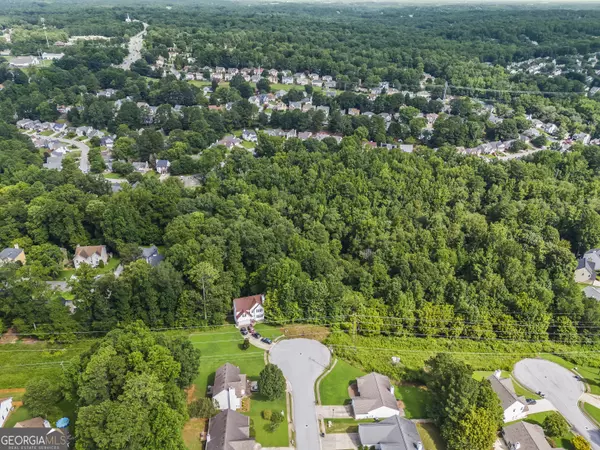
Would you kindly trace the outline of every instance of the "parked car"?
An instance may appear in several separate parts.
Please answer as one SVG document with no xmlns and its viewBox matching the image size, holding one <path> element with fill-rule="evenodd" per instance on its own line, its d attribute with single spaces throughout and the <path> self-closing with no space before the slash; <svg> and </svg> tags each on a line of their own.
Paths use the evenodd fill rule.
<svg viewBox="0 0 600 450">
<path fill-rule="evenodd" d="M 240 330 L 240 333 L 244 336 L 246 336 L 248 334 L 248 330 L 244 327 L 243 326 Z"/>
<path fill-rule="evenodd" d="M 258 392 L 258 382 L 256 381 L 251 381 L 250 387 L 250 391 L 253 392 Z"/>
<path fill-rule="evenodd" d="M 256 332 L 252 334 L 253 337 L 257 339 L 260 339 L 261 337 L 260 333 Z"/>
<path fill-rule="evenodd" d="M 545 394 L 543 392 L 539 391 L 537 392 L 536 393 L 536 394 L 543 398 L 545 397 Z"/>
<path fill-rule="evenodd" d="M 273 341 L 269 338 L 265 337 L 261 339 L 261 341 L 267 344 L 271 344 L 272 342 Z"/>
<path fill-rule="evenodd" d="M 526 399 L 526 403 L 529 405 L 535 405 L 537 403 L 535 399 L 528 399 L 530 398 Z"/>
</svg>

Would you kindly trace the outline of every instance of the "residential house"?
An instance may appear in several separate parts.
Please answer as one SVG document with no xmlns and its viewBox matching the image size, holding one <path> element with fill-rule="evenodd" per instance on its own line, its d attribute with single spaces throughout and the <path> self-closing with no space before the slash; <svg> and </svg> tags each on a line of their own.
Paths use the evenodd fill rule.
<svg viewBox="0 0 600 450">
<path fill-rule="evenodd" d="M 19 57 L 15 57 L 9 62 L 9 66 L 13 67 L 22 68 L 38 65 L 39 65 L 40 62 L 38 58 L 34 56 L 23 56 Z"/>
<path fill-rule="evenodd" d="M 287 96 L 287 91 L 283 90 L 279 90 L 275 93 L 275 97 L 278 99 L 284 97 L 286 94 Z"/>
<path fill-rule="evenodd" d="M 361 114 L 369 118 L 373 117 L 375 114 L 375 113 L 368 111 Z"/>
<path fill-rule="evenodd" d="M 59 60 L 64 57 L 64 53 L 49 53 L 46 52 L 42 53 L 42 59 L 45 60 Z"/>
<path fill-rule="evenodd" d="M 115 89 L 109 88 L 107 89 L 98 91 L 97 96 L 98 97 L 104 97 L 109 98 L 115 96 L 117 92 Z"/>
<path fill-rule="evenodd" d="M 330 112 L 330 108 L 327 106 L 325 106 L 321 105 L 321 106 L 316 107 L 317 111 L 322 111 L 327 119 L 327 116 L 328 118 Z"/>
<path fill-rule="evenodd" d="M 552 123 L 548 123 L 550 124 L 545 124 L 542 128 L 545 132 L 551 134 L 555 134 L 559 129 L 560 128 L 556 125 Z"/>
<path fill-rule="evenodd" d="M 61 156 L 49 156 L 46 160 L 46 161 L 43 165 L 44 168 L 51 170 L 62 170 L 62 163 L 63 157 Z"/>
<path fill-rule="evenodd" d="M 289 110 L 292 111 L 298 109 L 302 110 L 302 103 L 300 102 L 289 102 Z"/>
<path fill-rule="evenodd" d="M 325 82 L 331 82 L 333 81 L 333 77 L 329 75 L 326 75 L 322 77 L 322 80 Z"/>
<path fill-rule="evenodd" d="M 546 439 L 543 429 L 538 425 L 522 421 L 502 428 L 502 435 L 509 450 L 551 450 L 552 448 Z"/>
<path fill-rule="evenodd" d="M 244 129 L 241 136 L 243 140 L 257 143 L 258 140 L 257 133 L 253 131 Z"/>
<path fill-rule="evenodd" d="M 308 77 L 313 81 L 321 80 L 320 79 L 320 78 L 319 74 L 314 73 L 310 73 Z"/>
<path fill-rule="evenodd" d="M 52 125 L 52 129 L 56 132 L 63 132 L 66 128 L 66 124 L 64 123 L 55 123 Z"/>
<path fill-rule="evenodd" d="M 87 136 L 88 133 L 93 130 L 93 128 L 88 126 L 81 126 L 76 128 L 76 131 L 75 131 L 78 137 L 85 136 Z"/>
<path fill-rule="evenodd" d="M 160 264 L 164 260 L 164 256 L 159 254 L 158 248 L 154 245 L 149 247 L 140 247 L 141 253 L 141 258 L 145 260 L 148 264 L 154 267 Z"/>
<path fill-rule="evenodd" d="M 250 325 L 256 322 L 260 322 L 264 321 L 264 313 L 265 313 L 263 305 L 265 296 L 262 294 L 259 294 L 251 296 L 233 299 L 233 310 L 236 326 L 241 327 Z"/>
<path fill-rule="evenodd" d="M 283 76 L 282 79 L 282 84 L 291 85 L 289 84 L 294 84 L 294 78 L 290 76 Z"/>
<path fill-rule="evenodd" d="M 16 126 L 23 129 L 25 128 L 32 123 L 33 123 L 33 121 L 29 119 L 21 119 L 16 122 Z"/>
<path fill-rule="evenodd" d="M 315 87 L 322 88 L 323 86 L 323 82 L 321 81 L 312 81 L 312 86 Z"/>
<path fill-rule="evenodd" d="M 356 116 L 360 115 L 360 110 L 355 108 L 349 108 L 347 114 L 352 116 Z"/>
<path fill-rule="evenodd" d="M 311 102 L 307 102 L 303 104 L 302 109 L 303 112 L 307 112 L 313 109 L 314 109 L 314 107 Z"/>
<path fill-rule="evenodd" d="M 15 244 L 15 246 L 11 248 L 11 247 L 3 249 L 0 253 L 0 265 L 11 263 L 20 262 L 23 266 L 26 262 L 26 258 L 24 250 L 20 248 L 18 244 Z"/>
<path fill-rule="evenodd" d="M 490 382 L 492 388 L 499 398 L 504 412 L 504 422 L 512 422 L 524 418 L 527 414 L 528 409 L 525 398 L 516 394 L 511 378 L 501 379 L 501 370 L 496 370 L 488 379 Z"/>
<path fill-rule="evenodd" d="M 600 288 L 589 286 L 588 286 L 583 289 L 584 294 L 589 298 L 592 298 L 596 300 L 600 301 Z"/>
<path fill-rule="evenodd" d="M 256 443 L 254 439 L 250 437 L 250 418 L 233 410 L 228 409 L 221 412 L 209 420 L 209 424 L 205 450 L 258 450 L 262 447 Z"/>
<path fill-rule="evenodd" d="M 408 153 L 412 153 L 414 149 L 414 145 L 412 144 L 402 144 L 398 146 L 402 151 Z"/>
<path fill-rule="evenodd" d="M 572 136 L 572 139 L 585 145 L 588 145 L 591 139 L 591 135 L 584 133 L 577 133 Z"/>
<path fill-rule="evenodd" d="M 231 150 L 234 147 L 241 147 L 242 141 L 242 140 L 232 135 L 228 136 L 226 136 L 222 139 L 216 142 L 214 145 L 222 145 L 226 147 Z"/>
<path fill-rule="evenodd" d="M 258 83 L 261 79 L 262 78 L 261 75 L 254 75 L 250 77 L 250 82 L 254 83 Z"/>
<path fill-rule="evenodd" d="M 383 112 L 383 113 L 378 114 L 379 117 L 383 118 L 385 122 L 391 122 L 392 117 L 391 114 Z"/>
<path fill-rule="evenodd" d="M 14 428 L 51 428 L 51 424 L 46 420 L 40 417 L 29 419 L 24 421 L 18 422 L 15 424 Z"/>
<path fill-rule="evenodd" d="M 132 166 L 133 166 L 135 171 L 144 174 L 150 171 L 151 169 L 148 163 L 149 162 L 132 162 Z"/>
<path fill-rule="evenodd" d="M 600 267 L 600 248 L 596 249 L 591 249 L 584 253 L 583 258 L 584 258 L 591 262 L 595 264 L 595 267 Z"/>
<path fill-rule="evenodd" d="M 73 263 L 75 268 L 79 268 L 82 264 L 86 264 L 92 267 L 97 267 L 101 260 L 105 265 L 108 261 L 108 254 L 106 248 L 107 247 L 103 245 L 91 246 L 80 246 L 78 245 L 75 250 L 75 255 L 73 259 Z"/>
<path fill-rule="evenodd" d="M 247 383 L 247 378 L 245 374 L 240 374 L 240 368 L 229 363 L 226 363 L 218 368 L 215 374 L 214 383 L 212 389 L 212 397 L 216 407 L 221 410 L 228 409 L 236 410 L 241 408 L 242 398 L 246 395 Z"/>
<path fill-rule="evenodd" d="M 114 145 L 114 140 L 112 137 L 108 136 L 107 136 L 100 139 L 100 144 L 108 149 L 112 149 Z"/>
<path fill-rule="evenodd" d="M 270 69 L 268 72 L 269 76 L 273 77 L 277 77 L 278 75 L 278 71 L 275 69 Z"/>
<path fill-rule="evenodd" d="M 357 379 L 357 386 L 358 396 L 352 398 L 352 405 L 356 420 L 374 418 L 387 418 L 401 413 L 394 395 L 394 387 L 387 376 L 372 371 L 371 373 Z"/>
<path fill-rule="evenodd" d="M 311 138 L 312 134 L 313 133 L 308 131 L 306 132 L 302 132 L 298 133 L 297 137 L 302 140 L 305 140 Z"/>
<path fill-rule="evenodd" d="M 324 87 L 328 89 L 335 89 L 337 86 L 337 82 L 333 81 L 328 81 L 324 82 Z"/>
<path fill-rule="evenodd" d="M 2 427 L 12 408 L 12 397 L 6 397 L 8 398 L 4 398 L 0 399 L 0 427 Z"/>
<path fill-rule="evenodd" d="M 577 266 L 574 273 L 574 278 L 576 282 L 581 283 L 593 284 L 596 280 L 595 267 L 595 263 L 585 258 L 579 258 Z"/>
<path fill-rule="evenodd" d="M 423 450 L 423 445 L 415 423 L 410 420 L 394 415 L 379 422 L 373 423 L 360 423 L 358 427 L 359 438 L 362 446 L 383 450 L 387 449 L 394 450 Z"/>
<path fill-rule="evenodd" d="M 171 163 L 167 160 L 158 159 L 155 164 L 157 173 L 162 174 L 167 174 Z"/>
</svg>

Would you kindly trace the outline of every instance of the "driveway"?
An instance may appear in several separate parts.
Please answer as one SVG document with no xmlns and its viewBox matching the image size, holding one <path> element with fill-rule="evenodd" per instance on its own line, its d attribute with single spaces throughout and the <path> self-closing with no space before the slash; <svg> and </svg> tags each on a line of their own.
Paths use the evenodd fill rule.
<svg viewBox="0 0 600 450">
<path fill-rule="evenodd" d="M 533 392 L 542 391 L 546 397 L 571 424 L 577 433 L 585 437 L 592 445 L 593 449 L 600 450 L 600 431 L 583 413 L 579 408 L 578 403 L 579 399 L 585 391 L 584 384 L 576 379 L 573 373 L 557 364 L 543 359 L 524 359 L 516 364 L 513 373 L 517 381 Z"/>
<path fill-rule="evenodd" d="M 319 404 L 316 408 L 317 412 L 319 418 L 353 418 L 352 409 L 350 405 L 327 405 L 323 406 Z"/>
<path fill-rule="evenodd" d="M 342 450 L 357 449 L 361 445 L 358 433 L 334 433 L 328 434 L 323 438 L 321 439 L 322 445 L 322 450 Z"/>
<path fill-rule="evenodd" d="M 292 385 L 293 413 L 297 450 L 316 450 L 321 448 L 319 435 L 314 388 L 315 381 L 330 363 L 330 351 L 318 341 L 307 339 L 292 339 L 278 342 L 272 348 L 270 352 L 270 361 L 280 367 L 288 381 Z"/>
</svg>

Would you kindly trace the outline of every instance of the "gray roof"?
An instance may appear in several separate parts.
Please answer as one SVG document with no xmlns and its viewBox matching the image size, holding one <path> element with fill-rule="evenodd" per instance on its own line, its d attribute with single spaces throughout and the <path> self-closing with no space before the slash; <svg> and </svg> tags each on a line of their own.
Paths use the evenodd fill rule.
<svg viewBox="0 0 600 450">
<path fill-rule="evenodd" d="M 156 163 L 156 167 L 165 167 L 165 168 L 169 166 L 169 161 L 167 160 L 157 160 Z"/>
<path fill-rule="evenodd" d="M 240 368 L 229 363 L 226 363 L 218 368 L 215 374 L 215 378 L 213 388 L 213 396 L 218 394 L 224 390 L 231 388 L 234 388 L 238 397 L 242 395 L 241 391 L 246 389 L 246 374 L 240 374 Z"/>
<path fill-rule="evenodd" d="M 397 414 L 386 419 L 376 423 L 363 423 L 359 424 L 359 435 L 362 446 L 369 446 L 380 445 L 381 450 L 416 450 L 418 445 L 421 441 L 416 425 L 410 420 L 399 417 Z"/>
<path fill-rule="evenodd" d="M 525 404 L 524 397 L 517 397 L 511 378 L 499 379 L 494 375 L 492 375 L 487 379 L 490 381 L 492 388 L 499 398 L 501 402 L 504 411 L 516 402 L 520 402 Z"/>
<path fill-rule="evenodd" d="M 589 298 L 592 298 L 596 300 L 600 300 L 600 289 L 595 287 L 589 286 L 587 286 L 587 287 L 583 289 L 584 294 Z"/>
<path fill-rule="evenodd" d="M 588 259 L 584 258 L 580 258 L 578 261 L 578 266 L 577 264 L 576 270 L 578 270 L 584 268 L 590 272 L 590 273 L 594 273 L 595 269 L 595 263 L 588 260 Z"/>
<path fill-rule="evenodd" d="M 6 248 L 0 252 L 0 260 L 9 260 L 14 261 L 23 251 L 23 249 L 18 248 L 14 248 L 10 247 L 12 248 Z"/>
<path fill-rule="evenodd" d="M 157 266 L 160 262 L 164 260 L 164 256 L 159 254 L 158 249 L 155 245 L 150 247 L 141 247 L 142 254 L 142 258 L 146 260 L 152 267 Z"/>
<path fill-rule="evenodd" d="M 250 421 L 248 417 L 230 409 L 226 409 L 210 419 L 209 426 L 206 450 L 253 450 L 258 447 L 254 439 L 250 439 Z"/>
<path fill-rule="evenodd" d="M 362 377 L 357 378 L 357 384 L 359 395 L 353 399 L 353 405 L 355 414 L 364 414 L 384 406 L 392 409 L 399 410 L 395 396 L 390 392 L 391 384 L 388 377 L 378 373 L 373 372 Z"/>
<path fill-rule="evenodd" d="M 551 447 L 547 441 L 543 430 L 540 426 L 526 422 L 519 422 L 503 428 L 503 433 L 504 439 L 509 447 L 511 444 L 520 443 L 520 450 L 551 450 Z"/>
</svg>

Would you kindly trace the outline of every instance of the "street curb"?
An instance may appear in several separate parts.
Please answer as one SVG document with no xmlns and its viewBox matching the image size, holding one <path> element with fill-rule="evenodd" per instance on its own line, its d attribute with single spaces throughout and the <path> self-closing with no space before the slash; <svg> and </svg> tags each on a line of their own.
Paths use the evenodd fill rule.
<svg viewBox="0 0 600 450">
<path fill-rule="evenodd" d="M 324 377 L 328 375 L 333 369 L 337 363 L 338 359 L 336 357 L 330 367 L 317 378 L 314 389 L 315 389 L 315 397 L 318 405 L 321 405 L 320 390 L 320 383 Z"/>
</svg>

